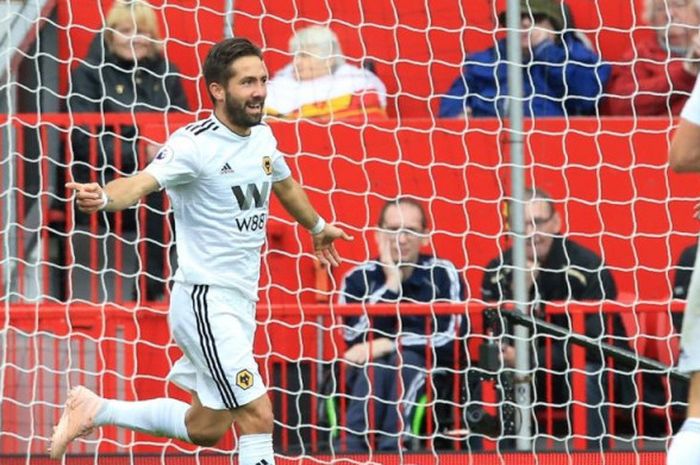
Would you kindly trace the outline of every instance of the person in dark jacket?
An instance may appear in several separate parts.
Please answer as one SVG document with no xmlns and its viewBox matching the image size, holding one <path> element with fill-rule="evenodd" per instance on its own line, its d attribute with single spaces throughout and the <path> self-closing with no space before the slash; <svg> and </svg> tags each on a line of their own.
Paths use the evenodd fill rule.
<svg viewBox="0 0 700 465">
<path fill-rule="evenodd" d="M 72 72 L 70 97 L 68 101 L 68 111 L 73 114 L 82 113 L 131 113 L 133 122 L 138 124 L 138 114 L 148 112 L 186 112 L 188 105 L 177 67 L 165 59 L 161 50 L 158 23 L 154 10 L 145 2 L 128 2 L 117 1 L 107 15 L 105 31 L 93 40 L 86 59 Z M 103 184 L 118 176 L 134 174 L 139 169 L 138 152 L 139 136 L 137 125 L 112 126 L 99 124 L 94 128 L 75 126 L 71 134 L 71 144 L 74 158 L 71 166 L 73 179 L 78 182 L 89 182 L 95 180 Z M 147 197 L 146 235 L 150 239 L 146 244 L 146 300 L 158 300 L 163 296 L 165 288 L 164 253 L 164 229 L 167 225 L 163 218 L 163 193 L 154 193 Z M 122 230 L 126 237 L 138 232 L 136 208 L 122 213 Z M 97 159 L 90 159 L 91 139 L 96 139 Z M 148 157 L 155 155 L 158 147 L 147 143 L 146 150 Z M 87 216 L 76 213 L 78 224 L 87 224 Z M 102 217 L 114 228 L 114 216 Z M 115 270 L 121 274 L 125 270 Z"/>
<path fill-rule="evenodd" d="M 683 250 L 676 265 L 676 272 L 673 285 L 673 298 L 683 300 L 687 300 L 688 296 L 688 291 L 696 260 L 697 254 L 698 244 L 694 243 Z M 683 313 L 672 313 L 673 325 L 676 332 L 680 333 L 682 327 Z"/>
<path fill-rule="evenodd" d="M 525 116 L 569 116 L 594 114 L 600 97 L 610 74 L 610 66 L 601 62 L 600 57 L 590 48 L 584 36 L 572 32 L 571 20 L 565 21 L 565 6 L 556 0 L 523 0 L 521 4 L 522 26 L 521 44 L 522 56 L 524 112 Z M 509 98 L 508 73 L 506 42 L 503 38 L 496 46 L 466 57 L 461 76 L 456 79 L 445 96 L 441 98 L 439 113 L 440 117 L 508 117 L 507 105 Z M 569 28 L 568 32 L 561 32 L 565 27 Z M 499 19 L 504 23 L 504 15 Z"/>
<path fill-rule="evenodd" d="M 347 416 L 347 451 L 367 451 L 370 446 L 367 433 L 369 428 L 368 413 L 374 409 L 374 428 L 377 432 L 377 449 L 382 450 L 397 450 L 402 447 L 403 431 L 408 429 L 410 417 L 416 401 L 424 390 L 428 370 L 435 372 L 426 359 L 426 350 L 430 352 L 431 364 L 438 368 L 452 366 L 455 338 L 465 331 L 460 315 L 425 316 L 421 315 L 401 315 L 397 304 L 396 315 L 371 317 L 367 315 L 347 318 L 344 334 L 348 347 L 343 357 L 353 367 L 349 376 L 349 398 Z M 464 300 L 464 283 L 454 265 L 449 261 L 422 254 L 420 250 L 427 240 L 427 218 L 421 204 L 409 198 L 399 198 L 384 205 L 378 222 L 379 230 L 376 234 L 379 257 L 350 271 L 344 279 L 339 303 L 380 303 L 453 302 Z M 367 405 L 370 398 L 376 400 L 371 408 Z"/>
<path fill-rule="evenodd" d="M 617 298 L 617 289 L 612 276 L 600 257 L 590 250 L 561 236 L 561 219 L 549 194 L 539 189 L 528 188 L 525 193 L 524 222 L 529 243 L 526 247 L 526 257 L 529 270 L 530 302 L 535 316 L 545 318 L 545 305 L 550 302 L 565 301 L 590 301 L 613 300 Z M 561 387 L 554 389 L 555 393 L 567 393 L 569 389 L 561 374 L 569 371 L 572 365 L 568 343 L 561 339 L 536 336 L 532 362 L 536 370 L 535 386 L 538 400 L 549 402 L 568 402 L 569 398 L 548 400 L 545 396 L 545 377 L 547 372 L 556 374 L 553 379 Z M 586 369 L 589 374 L 586 378 L 587 403 L 592 407 L 588 411 L 588 436 L 596 441 L 603 439 L 607 409 L 600 408 L 605 396 L 607 374 L 601 370 L 603 362 L 599 352 L 587 350 Z M 499 303 L 513 299 L 513 262 L 512 249 L 508 249 L 500 256 L 492 260 L 487 266 L 482 285 L 483 301 Z M 607 315 L 598 313 L 588 315 L 585 319 L 585 334 L 594 339 L 607 342 L 606 337 L 612 335 L 624 338 L 625 332 L 619 315 L 613 315 L 611 328 L 607 323 Z M 549 315 L 549 321 L 571 331 L 570 316 L 565 314 Z M 514 366 L 516 354 L 513 346 L 506 344 L 503 348 L 504 364 Z M 546 343 L 551 340 L 551 359 L 546 358 Z"/>
</svg>

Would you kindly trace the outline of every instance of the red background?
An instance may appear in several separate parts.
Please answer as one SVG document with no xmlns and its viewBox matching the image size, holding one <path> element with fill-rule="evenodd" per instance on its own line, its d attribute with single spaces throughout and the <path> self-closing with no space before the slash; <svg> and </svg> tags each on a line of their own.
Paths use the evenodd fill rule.
<svg viewBox="0 0 700 465">
<path fill-rule="evenodd" d="M 266 61 L 272 74 L 289 61 L 288 42 L 294 30 L 313 24 L 328 24 L 338 35 L 345 55 L 352 61 L 358 62 L 365 57 L 375 60 L 377 73 L 386 85 L 390 96 L 388 110 L 391 117 L 429 117 L 436 111 L 439 94 L 445 93 L 459 72 L 465 53 L 478 51 L 492 46 L 496 37 L 496 17 L 504 8 L 505 0 L 404 0 L 397 2 L 390 0 L 296 0 L 281 2 L 257 0 L 236 0 L 233 21 L 234 35 L 248 37 L 264 48 Z M 178 65 L 186 81 L 186 90 L 191 107 L 199 109 L 209 107 L 205 89 L 197 87 L 200 65 L 211 44 L 223 38 L 225 14 L 223 0 L 151 0 L 158 9 L 168 58 Z M 582 30 L 607 61 L 619 60 L 624 50 L 633 46 L 635 37 L 646 33 L 640 13 L 643 2 L 568 0 L 576 28 Z M 80 1 L 58 0 L 58 24 L 66 30 L 61 40 L 62 58 L 74 64 L 84 56 L 95 32 L 100 29 L 113 0 L 90 0 Z"/>
</svg>

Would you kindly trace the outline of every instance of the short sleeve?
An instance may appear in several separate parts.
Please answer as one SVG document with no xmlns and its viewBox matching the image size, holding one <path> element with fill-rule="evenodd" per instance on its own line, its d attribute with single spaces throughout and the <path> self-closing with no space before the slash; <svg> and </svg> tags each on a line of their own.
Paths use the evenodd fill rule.
<svg viewBox="0 0 700 465">
<path fill-rule="evenodd" d="M 690 97 L 686 103 L 681 113 L 681 117 L 692 123 L 696 125 L 700 125 L 700 78 L 696 82 Z"/>
<path fill-rule="evenodd" d="M 281 181 L 291 176 L 291 171 L 286 163 L 285 158 L 283 153 L 276 149 L 272 159 L 272 181 L 275 182 Z"/>
<path fill-rule="evenodd" d="M 166 189 L 170 187 L 188 183 L 197 177 L 201 171 L 201 158 L 197 149 L 193 141 L 189 138 L 183 135 L 175 133 L 168 141 L 158 152 L 151 163 L 146 167 L 145 171 L 152 175 L 157 181 L 161 187 Z"/>
</svg>

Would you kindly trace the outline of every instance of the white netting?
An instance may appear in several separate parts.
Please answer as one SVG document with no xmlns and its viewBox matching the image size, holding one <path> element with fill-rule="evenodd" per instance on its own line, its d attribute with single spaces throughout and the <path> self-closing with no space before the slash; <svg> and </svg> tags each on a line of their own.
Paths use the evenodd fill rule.
<svg viewBox="0 0 700 465">
<path fill-rule="evenodd" d="M 402 403 L 390 436 L 407 429 L 405 447 L 463 463 L 465 452 L 507 456 L 519 436 L 520 413 L 513 409 L 510 372 L 498 362 L 499 348 L 482 342 L 511 339 L 482 312 L 511 298 L 509 284 L 495 274 L 511 243 L 506 209 L 512 170 L 505 70 L 504 25 L 499 23 L 506 2 L 454 0 L 351 3 L 338 0 L 267 2 L 207 0 L 153 0 L 161 38 L 154 34 L 143 43 L 162 47 L 163 61 L 146 63 L 134 72 L 104 40 L 125 40 L 123 53 L 139 53 L 141 41 L 128 39 L 128 29 L 105 27 L 112 2 L 0 0 L 2 46 L 0 197 L 3 324 L 0 334 L 0 461 L 26 462 L 44 451 L 68 386 L 84 384 L 111 398 L 140 399 L 167 395 L 188 398 L 163 379 L 179 353 L 167 331 L 168 281 L 174 267 L 173 233 L 167 202 L 159 193 L 120 215 L 79 215 L 62 184 L 68 179 L 106 181 L 142 168 L 169 133 L 207 114 L 212 106 L 199 72 L 209 47 L 232 31 L 261 45 L 272 78 L 293 60 L 288 39 L 308 25 L 327 26 L 337 34 L 344 59 L 341 84 L 316 83 L 324 102 L 302 101 L 308 92 L 296 87 L 293 71 L 278 78 L 270 124 L 293 172 L 321 214 L 354 234 L 355 242 L 338 246 L 345 263 L 328 275 L 312 258 L 309 234 L 293 224 L 278 203 L 273 202 L 261 272 L 258 339 L 255 350 L 273 400 L 276 418 L 275 443 L 278 454 L 314 457 L 345 451 L 353 428 L 361 424 L 362 442 L 378 449 L 383 432 L 380 399 L 392 394 L 352 393 L 350 365 L 342 362 L 349 317 L 366 316 L 373 323 L 403 315 L 400 339 L 405 350 L 417 337 L 408 329 L 423 326 L 436 340 L 449 336 L 450 362 L 434 365 L 439 350 L 424 350 L 415 363 L 424 366 L 416 384 L 398 383 L 399 393 L 415 395 L 412 403 Z M 691 216 L 694 184 L 668 171 L 667 154 L 674 120 L 694 82 L 691 67 L 684 68 L 677 37 L 694 35 L 700 23 L 689 2 L 655 0 L 650 15 L 642 15 L 643 3 L 567 1 L 567 9 L 532 0 L 530 40 L 540 41 L 547 26 L 561 31 L 523 50 L 533 57 L 524 68 L 526 99 L 525 144 L 525 179 L 551 195 L 563 234 L 601 256 L 616 284 L 612 295 L 597 261 L 578 263 L 569 248 L 560 255 L 568 277 L 554 285 L 537 282 L 536 303 L 565 300 L 582 285 L 596 302 L 582 306 L 543 305 L 538 313 L 574 332 L 586 333 L 586 313 L 611 330 L 605 341 L 674 366 L 678 343 L 671 317 L 682 313 L 683 285 L 673 283 L 691 270 L 692 256 L 677 265 L 683 249 L 694 244 L 697 228 Z M 684 387 L 669 382 L 669 370 L 627 369 L 576 350 L 565 356 L 557 343 L 542 343 L 533 370 L 532 447 L 539 451 L 589 447 L 599 453 L 579 460 L 600 460 L 601 447 L 635 451 L 654 460 L 683 416 Z M 422 252 L 449 260 L 447 286 L 464 281 L 460 304 L 448 306 L 435 274 L 416 286 L 433 286 L 440 305 L 337 306 L 343 277 L 355 266 L 377 264 L 377 220 L 383 204 L 401 195 L 423 204 L 430 230 Z M 95 462 L 97 454 L 175 454 L 175 460 L 206 462 L 210 458 L 188 445 L 106 427 L 68 450 Z M 360 295 L 345 294 L 347 300 L 372 300 L 371 278 L 361 278 Z M 387 360 L 377 360 L 363 373 L 370 380 L 386 375 Z M 443 336 L 450 315 L 460 316 L 468 325 Z M 348 414 L 351 403 L 365 399 L 363 422 Z M 229 434 L 217 448 L 230 451 L 236 440 Z M 396 454 L 386 462 L 412 463 L 417 460 Z M 410 355 L 403 354 L 397 367 L 406 369 Z M 547 228 L 551 218 L 530 218 Z M 321 72 L 304 62 L 306 74 Z M 494 356 L 495 365 L 477 367 Z"/>
</svg>

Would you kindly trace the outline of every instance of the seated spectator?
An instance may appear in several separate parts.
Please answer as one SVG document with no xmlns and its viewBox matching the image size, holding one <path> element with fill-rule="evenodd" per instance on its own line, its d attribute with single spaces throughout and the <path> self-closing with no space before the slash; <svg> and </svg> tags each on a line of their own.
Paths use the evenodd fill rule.
<svg viewBox="0 0 700 465">
<path fill-rule="evenodd" d="M 560 229 L 561 219 L 549 194 L 539 189 L 528 188 L 525 193 L 524 216 L 525 230 L 529 244 L 526 248 L 527 265 L 529 269 L 530 302 L 535 316 L 544 317 L 547 302 L 559 301 L 612 300 L 617 297 L 617 289 L 611 273 L 605 266 L 601 258 L 592 251 L 562 236 Z M 536 336 L 532 364 L 536 367 L 535 388 L 537 402 L 559 403 L 570 402 L 569 397 L 551 399 L 545 397 L 545 382 L 547 370 L 554 371 L 555 393 L 564 394 L 570 391 L 566 380 L 562 375 L 569 371 L 572 363 L 568 352 L 569 344 L 560 339 Z M 592 407 L 588 411 L 588 436 L 599 441 L 605 431 L 606 409 L 601 408 L 607 390 L 606 386 L 607 374 L 601 370 L 603 362 L 598 352 L 588 350 L 586 358 L 586 371 L 590 374 L 586 378 L 587 404 Z M 489 262 L 482 284 L 483 299 L 488 302 L 501 302 L 513 299 L 513 261 L 512 248 Z M 606 327 L 607 318 L 600 314 L 592 314 L 585 318 L 585 331 L 587 336 L 601 341 L 607 335 L 624 336 L 624 328 L 618 314 L 613 319 L 613 328 Z M 509 366 L 515 366 L 515 348 L 507 344 L 503 349 L 504 362 Z M 548 318 L 552 323 L 571 330 L 569 315 L 561 314 Z M 551 340 L 551 361 L 546 358 L 546 343 Z"/>
<path fill-rule="evenodd" d="M 610 115 L 635 115 L 640 116 L 679 115 L 694 85 L 698 72 L 700 53 L 700 38 L 697 33 L 700 22 L 700 6 L 696 0 L 646 0 L 644 15 L 649 25 L 654 28 L 654 34 L 642 40 L 624 54 L 619 65 L 614 66 L 607 91 L 610 96 L 604 101 L 603 112 Z"/>
<path fill-rule="evenodd" d="M 143 1 L 131 2 L 116 1 L 107 14 L 104 32 L 95 38 L 84 61 L 72 72 L 70 97 L 67 110 L 72 113 L 127 113 L 184 111 L 188 106 L 176 66 L 164 59 L 160 44 L 161 39 L 156 14 L 149 4 Z M 71 141 L 74 158 L 72 173 L 74 181 L 87 182 L 94 179 L 103 185 L 118 175 L 130 175 L 138 170 L 138 130 L 136 126 L 105 127 L 99 121 L 94 133 L 87 128 L 77 127 L 72 130 Z M 149 208 L 146 221 L 146 236 L 150 239 L 146 245 L 147 289 L 143 290 L 148 300 L 160 300 L 165 293 L 165 282 L 163 245 L 164 240 L 163 193 L 153 193 L 145 200 Z M 136 208 L 122 212 L 122 232 L 131 241 L 138 230 Z M 79 271 L 74 274 L 73 298 L 88 298 L 80 291 L 88 281 Z M 75 244 L 76 262 L 89 263 L 89 257 L 82 257 L 88 248 Z M 97 166 L 90 159 L 91 138 L 97 138 Z M 87 224 L 88 217 L 76 211 L 76 218 L 79 224 Z M 147 151 L 150 158 L 156 154 L 157 147 L 149 144 Z M 114 229 L 115 215 L 102 216 Z M 131 270 L 119 269 L 118 273 L 129 274 Z M 125 253 L 125 257 L 137 254 L 135 245 L 132 254 Z M 134 268 L 138 259 L 132 258 Z"/>
<path fill-rule="evenodd" d="M 340 118 L 361 115 L 385 115 L 386 101 L 386 88 L 379 78 L 371 71 L 346 63 L 336 34 L 326 27 L 312 26 L 298 31 L 290 41 L 289 49 L 294 61 L 276 73 L 269 82 L 266 103 L 266 114 L 288 118 Z"/>
<path fill-rule="evenodd" d="M 676 272 L 673 285 L 673 298 L 683 300 L 687 300 L 690 283 L 696 261 L 698 244 L 696 243 L 687 247 L 683 250 L 676 266 Z M 683 312 L 676 312 L 672 314 L 674 328 L 679 334 L 682 327 Z"/>
<path fill-rule="evenodd" d="M 696 259 L 698 244 L 696 243 L 688 246 L 682 251 L 676 266 L 676 271 L 673 288 L 673 297 L 677 299 L 686 300 L 688 295 L 688 290 Z"/>
<path fill-rule="evenodd" d="M 573 32 L 563 32 L 564 25 L 572 29 L 571 21 L 566 22 L 562 11 L 566 7 L 557 0 L 522 0 L 521 5 L 521 43 L 523 62 L 523 84 L 524 112 L 525 116 L 541 116 L 586 115 L 595 113 L 598 99 L 602 93 L 610 73 L 609 66 L 602 63 L 598 55 L 591 49 L 584 36 Z M 441 99 L 439 115 L 443 117 L 507 117 L 507 103 L 509 99 L 506 40 L 502 39 L 493 47 L 466 57 L 462 75 L 456 79 L 446 95 Z M 500 17 L 501 24 L 506 21 L 503 13 Z"/>
<path fill-rule="evenodd" d="M 357 452 L 369 450 L 368 432 L 371 425 L 368 420 L 368 412 L 374 412 L 373 423 L 378 450 L 399 450 L 402 446 L 401 424 L 407 431 L 410 426 L 410 418 L 418 398 L 422 394 L 429 371 L 435 374 L 436 368 L 427 366 L 425 345 L 430 345 L 432 363 L 439 367 L 451 367 L 453 362 L 454 340 L 460 330 L 462 319 L 459 315 L 434 316 L 400 315 L 398 307 L 396 315 L 376 317 L 361 316 L 348 318 L 344 335 L 349 347 L 343 357 L 352 367 L 349 372 L 347 423 L 347 450 Z M 427 241 L 427 219 L 422 205 L 410 198 L 400 198 L 383 205 L 378 224 L 380 229 L 375 236 L 379 251 L 379 257 L 350 271 L 343 281 L 340 303 L 450 302 L 464 300 L 464 283 L 452 262 L 420 253 L 420 249 Z M 368 404 L 370 397 L 374 401 L 371 408 Z"/>
</svg>

